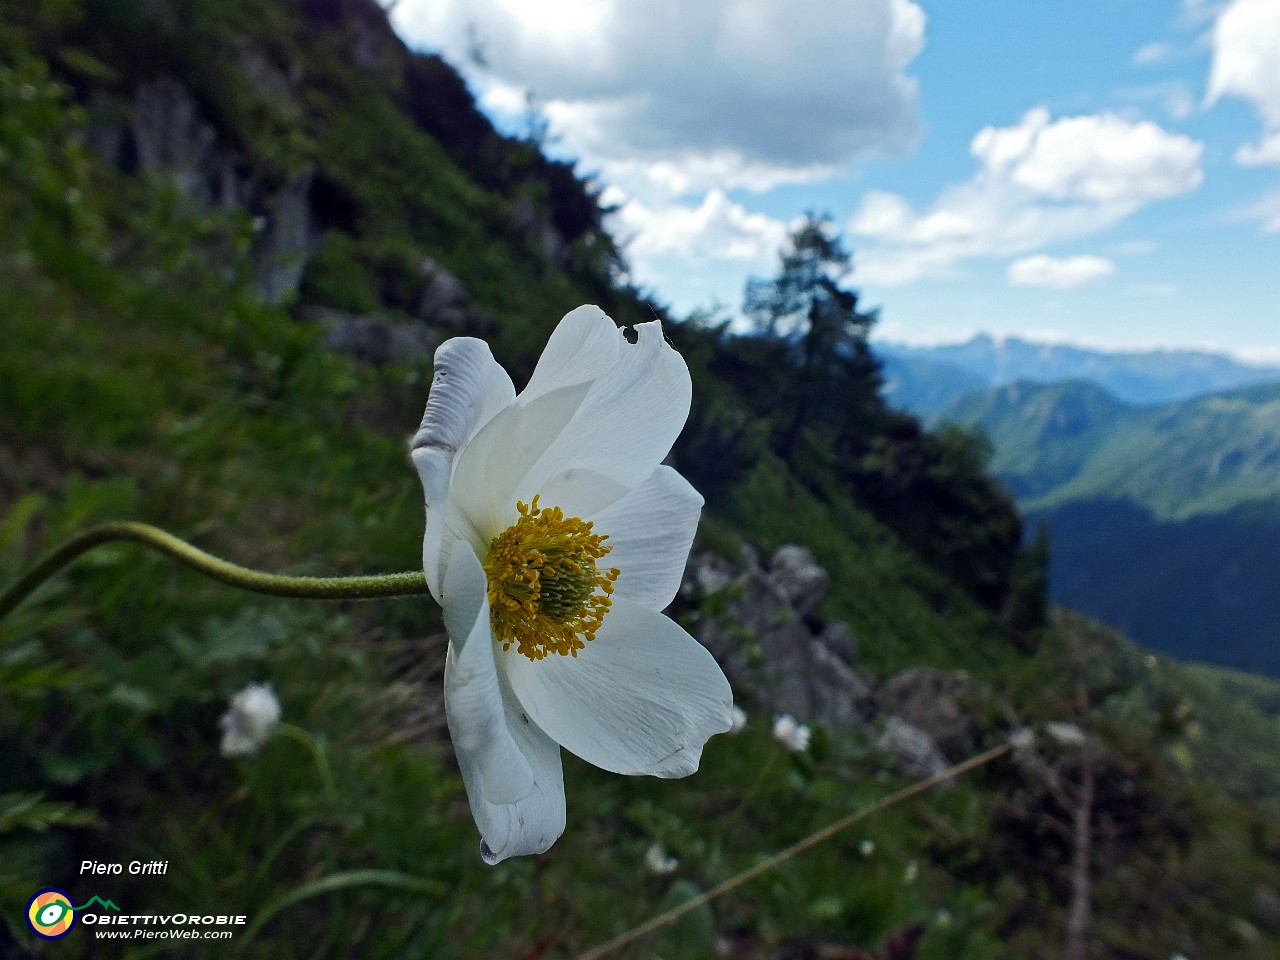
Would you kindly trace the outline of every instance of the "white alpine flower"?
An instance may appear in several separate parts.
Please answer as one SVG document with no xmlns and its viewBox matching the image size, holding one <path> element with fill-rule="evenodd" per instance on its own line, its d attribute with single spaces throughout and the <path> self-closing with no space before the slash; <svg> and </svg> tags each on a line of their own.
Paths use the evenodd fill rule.
<svg viewBox="0 0 1280 960">
<path fill-rule="evenodd" d="M 696 771 L 706 739 L 731 727 L 732 692 L 708 650 L 661 613 L 678 589 L 704 500 L 674 469 L 661 465 L 690 412 L 691 382 L 685 362 L 665 341 L 659 322 L 638 324 L 634 345 L 599 308 L 585 305 L 565 316 L 553 333 L 526 388 L 519 395 L 482 340 L 455 337 L 440 346 L 423 422 L 412 443 L 412 458 L 423 483 L 427 510 L 423 568 L 430 591 L 442 607 L 450 641 L 444 674 L 447 720 L 486 862 L 546 851 L 563 832 L 566 817 L 560 746 L 612 773 L 681 777 Z"/>
<path fill-rule="evenodd" d="M 232 698 L 229 710 L 220 717 L 219 725 L 223 732 L 220 748 L 221 755 L 229 758 L 253 755 L 271 738 L 282 716 L 281 705 L 270 683 L 254 683 L 247 686 Z"/>
<path fill-rule="evenodd" d="M 776 718 L 773 729 L 773 736 L 789 750 L 799 753 L 807 750 L 810 742 L 811 732 L 807 725 L 800 724 L 791 715 L 783 715 Z"/>
<path fill-rule="evenodd" d="M 660 844 L 655 842 L 648 847 L 645 857 L 646 867 L 650 873 L 659 876 L 671 874 L 679 867 L 679 860 L 668 855 L 664 847 Z"/>
</svg>

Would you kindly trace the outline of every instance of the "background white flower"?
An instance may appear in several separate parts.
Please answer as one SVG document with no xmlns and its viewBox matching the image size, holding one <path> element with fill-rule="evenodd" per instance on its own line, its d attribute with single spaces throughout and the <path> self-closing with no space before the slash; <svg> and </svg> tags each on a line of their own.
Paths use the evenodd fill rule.
<svg viewBox="0 0 1280 960">
<path fill-rule="evenodd" d="M 229 709 L 220 718 L 219 725 L 223 732 L 220 748 L 221 755 L 228 758 L 253 755 L 271 738 L 282 716 L 281 705 L 270 683 L 252 683 L 232 697 Z"/>
<path fill-rule="evenodd" d="M 455 337 L 437 349 L 432 390 L 411 453 L 424 487 L 427 513 L 423 568 L 432 593 L 442 606 L 450 640 L 445 679 L 446 715 L 486 862 L 548 850 L 564 829 L 566 815 L 559 747 L 611 772 L 680 777 L 696 771 L 706 739 L 731 727 L 732 694 L 725 676 L 705 648 L 661 612 L 678 590 L 703 499 L 676 471 L 661 464 L 688 416 L 692 389 L 686 364 L 664 339 L 659 322 L 638 324 L 634 345 L 598 307 L 583 306 L 565 316 L 553 333 L 528 384 L 520 396 L 483 341 Z"/>
<path fill-rule="evenodd" d="M 661 876 L 670 874 L 678 868 L 679 862 L 676 858 L 669 856 L 661 844 L 654 843 L 647 849 L 645 859 L 646 866 L 650 873 Z"/>
<path fill-rule="evenodd" d="M 731 726 L 728 732 L 734 734 L 741 732 L 745 727 L 748 719 L 746 712 L 740 707 L 734 704 L 731 714 Z"/>
<path fill-rule="evenodd" d="M 791 715 L 783 715 L 776 718 L 773 729 L 773 737 L 793 752 L 803 752 L 807 750 L 810 742 L 811 734 L 807 725 L 799 724 Z"/>
</svg>

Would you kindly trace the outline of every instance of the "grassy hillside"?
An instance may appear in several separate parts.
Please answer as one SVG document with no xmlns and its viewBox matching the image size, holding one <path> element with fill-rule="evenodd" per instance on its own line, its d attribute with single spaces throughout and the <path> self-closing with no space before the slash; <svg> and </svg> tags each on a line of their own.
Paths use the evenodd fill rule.
<svg viewBox="0 0 1280 960">
<path fill-rule="evenodd" d="M 0 579 L 6 581 L 66 535 L 104 519 L 147 519 L 250 566 L 301 574 L 407 570 L 421 562 L 422 492 L 404 454 L 431 379 L 428 355 L 373 365 L 329 348 L 322 309 L 442 336 L 483 332 L 519 381 L 557 317 L 580 302 L 598 301 L 623 322 L 650 318 L 650 308 L 612 280 L 613 253 L 588 184 L 485 126 L 451 70 L 400 48 L 374 5 L 357 2 L 135 3 L 34 3 L 0 27 L 0 315 Z M 743 735 L 713 740 L 693 781 L 612 777 L 568 757 L 569 830 L 549 855 L 484 868 L 447 736 L 440 695 L 446 637 L 430 599 L 328 605 L 250 598 L 124 545 L 96 551 L 0 623 L 0 955 L 148 957 L 157 946 L 92 943 L 82 929 L 58 945 L 35 942 L 22 915 L 32 892 L 47 885 L 111 898 L 133 913 L 196 909 L 250 917 L 230 948 L 246 957 L 569 956 L 711 886 L 903 783 L 866 741 L 817 735 L 811 751 L 790 755 L 769 737 L 770 718 L 753 714 Z M 833 592 L 821 614 L 848 620 L 866 665 L 879 674 L 922 663 L 963 669 L 994 692 L 974 728 L 982 746 L 1002 742 L 1009 724 L 1068 719 L 1095 728 L 1107 744 L 1097 818 L 1113 826 L 1097 856 L 1099 940 L 1115 949 L 1266 958 L 1280 949 L 1280 934 L 1257 918 L 1255 897 L 1280 888 L 1280 834 L 1251 804 L 1270 797 L 1269 773 L 1230 797 L 1176 764 L 1185 729 L 1154 739 L 1105 722 L 1110 682 L 1081 668 L 1089 637 L 1069 624 L 1041 629 L 1014 608 L 1037 595 L 1013 515 L 962 436 L 923 434 L 911 420 L 870 408 L 855 425 L 817 420 L 782 459 L 768 411 L 789 367 L 787 350 L 688 324 L 670 328 L 695 376 L 695 411 L 676 458 L 708 491 L 704 546 L 805 542 L 833 574 Z M 1062 820 L 1040 781 L 1006 762 L 920 801 L 892 809 L 712 905 L 628 955 L 708 956 L 713 933 L 760 955 L 873 948 L 920 925 L 920 959 L 1058 956 L 1066 899 L 1064 849 L 1039 834 Z M 175 86 L 190 93 L 216 143 L 155 168 L 123 149 L 140 88 L 185 105 Z M 273 682 L 290 726 L 255 758 L 219 757 L 217 716 L 248 681 Z M 423 317 L 423 256 L 447 268 L 468 290 L 459 320 Z M 81 878 L 81 860 L 169 862 L 164 877 Z M 213 202 L 207 170 L 229 172 L 243 203 Z M 643 857 L 656 841 L 681 861 L 674 875 L 649 873 Z M 290 247 L 286 211 L 304 193 L 311 227 Z M 1136 703 L 1132 714 L 1153 729 L 1160 710 Z M 1257 716 L 1237 715 L 1235 730 L 1267 721 L 1261 696 Z"/>
</svg>

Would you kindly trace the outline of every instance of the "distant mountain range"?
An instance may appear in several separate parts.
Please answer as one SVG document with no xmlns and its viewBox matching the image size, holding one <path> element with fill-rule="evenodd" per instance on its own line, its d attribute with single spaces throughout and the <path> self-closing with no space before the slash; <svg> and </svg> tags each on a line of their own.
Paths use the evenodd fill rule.
<svg viewBox="0 0 1280 960">
<path fill-rule="evenodd" d="M 1013 337 L 997 338 L 983 333 L 963 343 L 925 347 L 876 342 L 874 348 L 883 365 L 887 401 L 930 422 L 965 393 L 1025 380 L 1043 383 L 1082 379 L 1100 386 L 1120 400 L 1137 404 L 1164 403 L 1255 384 L 1280 381 L 1280 368 L 1246 365 L 1222 354 L 1185 350 L 1106 352 L 1065 344 L 1038 343 Z"/>
<path fill-rule="evenodd" d="M 1280 382 L 1255 386 L 1147 407 L 1125 402 L 1093 383 L 1075 380 L 1048 384 L 1023 381 L 963 396 L 942 412 L 939 419 L 982 428 L 993 444 L 992 468 L 1007 482 L 1032 525 L 1047 523 L 1051 537 L 1051 588 L 1055 600 L 1120 626 L 1145 645 L 1181 656 L 1280 675 Z"/>
</svg>

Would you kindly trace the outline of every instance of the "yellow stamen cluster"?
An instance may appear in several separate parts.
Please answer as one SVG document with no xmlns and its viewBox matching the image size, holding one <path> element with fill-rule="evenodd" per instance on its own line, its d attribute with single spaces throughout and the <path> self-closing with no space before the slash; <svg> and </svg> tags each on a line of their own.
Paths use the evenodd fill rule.
<svg viewBox="0 0 1280 960">
<path fill-rule="evenodd" d="M 519 653 L 537 662 L 551 653 L 575 656 L 596 634 L 610 606 L 615 582 L 621 572 L 616 568 L 600 569 L 596 563 L 612 549 L 602 543 L 608 536 L 592 533 L 593 524 L 576 517 L 565 517 L 559 506 L 541 510 L 535 495 L 531 504 L 517 503 L 520 519 L 492 540 L 483 565 L 488 578 L 488 595 L 493 633 L 507 651 L 514 644 Z"/>
</svg>

